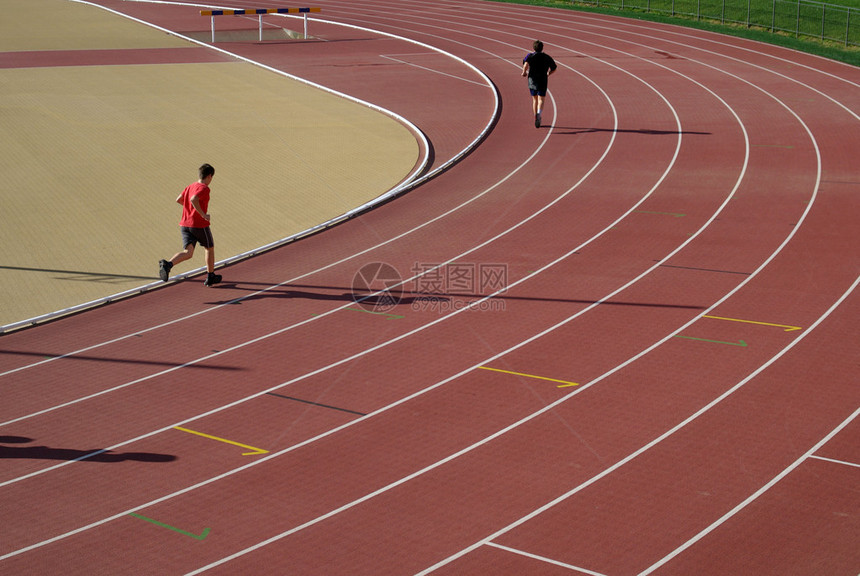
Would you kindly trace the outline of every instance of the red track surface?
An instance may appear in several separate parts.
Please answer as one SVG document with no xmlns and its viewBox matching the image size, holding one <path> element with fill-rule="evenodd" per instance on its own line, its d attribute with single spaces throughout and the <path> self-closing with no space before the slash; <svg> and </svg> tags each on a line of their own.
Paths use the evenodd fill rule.
<svg viewBox="0 0 860 576">
<path fill-rule="evenodd" d="M 858 293 L 860 70 L 781 49 L 700 32 L 585 14 L 479 2 L 321 2 L 322 18 L 393 33 L 441 48 L 479 67 L 501 94 L 501 116 L 486 140 L 453 168 L 395 201 L 321 234 L 224 270 L 226 285 L 209 291 L 192 281 L 1 338 L 2 449 L 0 573 L 129 574 L 417 574 L 857 574 L 860 569 L 860 467 Z M 384 106 L 413 120 L 433 142 L 437 165 L 456 154 L 490 121 L 492 95 L 459 65 L 402 41 L 316 23 L 333 41 L 302 44 L 229 44 L 228 50 Z M 535 36 L 560 63 L 543 129 L 534 130 L 519 62 Z M 350 290 L 357 271 L 370 262 L 388 262 L 405 280 L 403 299 L 391 310 L 352 301 Z M 184 7 L 111 2 L 109 6 L 181 33 L 209 24 Z M 504 292 L 476 274 L 482 266 L 502 264 Z"/>
</svg>

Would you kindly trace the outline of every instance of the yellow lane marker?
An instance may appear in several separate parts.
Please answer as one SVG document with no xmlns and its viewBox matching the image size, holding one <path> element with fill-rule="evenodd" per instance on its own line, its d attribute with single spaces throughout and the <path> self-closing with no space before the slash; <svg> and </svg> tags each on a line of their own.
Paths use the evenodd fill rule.
<svg viewBox="0 0 860 576">
<path fill-rule="evenodd" d="M 270 451 L 261 449 L 229 440 L 210 435 L 196 431 L 180 427 L 174 427 L 174 429 L 217 441 L 252 450 L 251 452 L 242 453 L 243 456 L 252 455 L 261 455 L 269 452 Z"/>
<path fill-rule="evenodd" d="M 707 318 L 720 320 L 731 321 L 754 324 L 760 325 L 777 327 L 784 328 L 786 332 L 800 330 L 802 330 L 802 327 L 793 326 L 762 322 L 747 320 L 731 318 L 720 317 L 707 315 L 703 315 L 703 318 Z"/>
<path fill-rule="evenodd" d="M 561 383 L 562 385 L 558 386 L 559 388 L 566 387 L 574 386 L 578 386 L 580 384 L 567 381 L 561 380 L 545 377 L 527 374 L 492 368 L 484 366 L 478 367 L 481 369 L 503 373 L 525 377 Z"/>
</svg>

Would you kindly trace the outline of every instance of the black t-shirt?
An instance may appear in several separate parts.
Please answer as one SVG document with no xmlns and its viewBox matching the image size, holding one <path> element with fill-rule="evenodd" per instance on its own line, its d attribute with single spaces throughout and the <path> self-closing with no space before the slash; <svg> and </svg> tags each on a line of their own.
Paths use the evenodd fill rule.
<svg viewBox="0 0 860 576">
<path fill-rule="evenodd" d="M 545 53 L 541 52 L 531 52 L 523 60 L 529 64 L 528 75 L 529 87 L 535 89 L 546 88 L 547 84 L 547 75 L 550 70 L 555 70 L 557 66 L 552 57 Z"/>
</svg>

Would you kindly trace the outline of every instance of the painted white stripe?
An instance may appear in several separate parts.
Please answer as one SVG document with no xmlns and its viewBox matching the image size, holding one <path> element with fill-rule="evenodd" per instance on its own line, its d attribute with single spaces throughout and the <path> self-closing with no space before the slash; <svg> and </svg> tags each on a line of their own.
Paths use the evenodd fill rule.
<svg viewBox="0 0 860 576">
<path fill-rule="evenodd" d="M 808 451 L 770 481 L 716 521 L 672 552 L 645 570 L 641 572 L 639 576 L 646 576 L 667 563 L 711 533 L 771 488 L 810 457 L 814 452 L 818 450 L 839 432 L 854 420 L 860 413 L 859 407 L 851 415 Z M 836 308 L 836 303 L 828 313 Z M 852 290 L 857 284 L 856 280 Z"/>
<path fill-rule="evenodd" d="M 815 455 L 809 455 L 810 458 L 824 461 L 841 465 L 860 468 L 860 463 L 850 462 L 841 460 L 833 459 Z"/>
<path fill-rule="evenodd" d="M 487 545 L 519 555 L 530 558 L 575 571 L 579 573 L 586 574 L 590 576 L 605 576 L 604 574 L 596 572 L 580 567 L 568 564 L 542 556 L 537 555 L 513 548 L 490 542 Z"/>
</svg>

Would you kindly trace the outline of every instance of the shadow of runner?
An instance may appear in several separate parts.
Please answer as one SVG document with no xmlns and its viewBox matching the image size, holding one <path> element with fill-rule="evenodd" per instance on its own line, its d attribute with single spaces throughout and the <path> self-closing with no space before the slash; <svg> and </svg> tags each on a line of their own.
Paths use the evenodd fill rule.
<svg viewBox="0 0 860 576">
<path fill-rule="evenodd" d="M 58 448 L 53 448 L 45 446 L 31 446 L 21 447 L 0 445 L 0 459 L 30 459 L 80 461 L 111 463 L 127 461 L 136 461 L 158 463 L 169 462 L 177 460 L 176 455 L 138 452 L 114 453 L 108 450 L 98 449 L 85 450 Z M 0 436 L 0 444 L 24 444 L 34 441 L 30 438 L 14 436 Z"/>
</svg>

